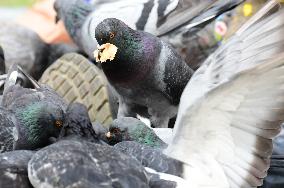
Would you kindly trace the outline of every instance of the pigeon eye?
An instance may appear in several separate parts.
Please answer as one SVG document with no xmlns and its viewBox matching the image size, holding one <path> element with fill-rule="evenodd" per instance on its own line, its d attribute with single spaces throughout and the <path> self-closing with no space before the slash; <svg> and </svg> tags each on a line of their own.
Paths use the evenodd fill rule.
<svg viewBox="0 0 284 188">
<path fill-rule="evenodd" d="M 111 31 L 109 35 L 111 40 L 112 39 L 115 37 L 115 34 L 112 32 Z"/>
<path fill-rule="evenodd" d="M 61 126 L 62 128 L 63 122 L 60 120 L 56 120 L 55 122 L 55 126 L 60 128 Z"/>
</svg>

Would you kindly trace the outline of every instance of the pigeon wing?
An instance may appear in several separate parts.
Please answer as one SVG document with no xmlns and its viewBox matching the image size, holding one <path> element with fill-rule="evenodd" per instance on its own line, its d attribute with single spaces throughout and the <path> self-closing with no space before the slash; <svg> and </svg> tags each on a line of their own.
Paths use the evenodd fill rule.
<svg viewBox="0 0 284 188">
<path fill-rule="evenodd" d="M 189 166 L 189 171 L 185 170 L 185 178 L 196 181 L 199 186 L 224 187 L 255 187 L 261 185 L 269 167 L 269 159 L 272 153 L 272 138 L 276 136 L 280 131 L 284 116 L 284 54 L 282 54 L 272 60 L 268 61 L 253 68 L 242 72 L 236 75 L 228 81 L 207 93 L 205 96 L 196 101 L 193 105 L 189 105 L 182 114 L 179 122 L 176 126 L 173 141 L 169 146 L 165 152 L 169 155 L 184 162 Z"/>
</svg>

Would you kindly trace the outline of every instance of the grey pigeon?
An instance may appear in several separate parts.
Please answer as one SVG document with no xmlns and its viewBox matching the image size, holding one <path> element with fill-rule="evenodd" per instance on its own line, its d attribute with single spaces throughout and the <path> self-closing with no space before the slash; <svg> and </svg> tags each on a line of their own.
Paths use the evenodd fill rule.
<svg viewBox="0 0 284 188">
<path fill-rule="evenodd" d="M 155 133 L 155 131 L 146 125 L 146 124 L 139 120 L 135 118 L 129 117 L 123 117 L 121 118 L 116 119 L 110 124 L 109 128 L 109 132 L 105 134 L 107 135 L 108 143 L 112 145 L 125 141 L 135 141 L 141 144 L 149 146 L 155 148 L 163 148 L 167 147 L 167 144 L 160 139 Z"/>
<path fill-rule="evenodd" d="M 193 72 L 170 45 L 151 34 L 141 31 L 135 31 L 121 21 L 114 18 L 106 19 L 97 26 L 96 31 L 96 39 L 100 45 L 107 43 L 115 45 L 118 49 L 113 61 L 108 60 L 102 63 L 102 68 L 107 78 L 110 83 L 120 95 L 119 100 L 119 104 L 118 117 L 137 117 L 133 109 L 136 106 L 146 106 L 150 115 L 151 123 L 156 127 L 167 127 L 169 119 L 176 115 L 180 97 L 183 90 Z"/>
<path fill-rule="evenodd" d="M 1 116 L 1 140 L 2 152 L 14 149 L 29 149 L 31 150 L 43 147 L 50 143 L 50 139 L 54 137 L 58 137 L 64 122 L 65 114 L 65 103 L 61 98 L 50 90 L 43 88 L 32 89 L 24 88 L 17 84 L 13 85 L 17 78 L 17 72 L 16 67 L 14 64 L 9 71 L 9 75 L 5 84 L 8 85 L 4 90 L 4 95 L 2 99 Z"/>
<path fill-rule="evenodd" d="M 60 133 L 59 139 L 68 139 L 85 140 L 90 142 L 99 143 L 103 143 L 103 142 L 100 137 L 100 132 L 96 133 L 92 125 L 88 112 L 87 108 L 82 104 L 78 103 L 72 103 L 70 104 L 69 104 L 65 114 L 65 119 L 61 134 Z"/>
<path fill-rule="evenodd" d="M 148 187 L 148 179 L 145 171 L 142 165 L 137 160 L 122 153 L 109 146 L 104 146 L 88 142 L 82 141 L 81 142 L 68 140 L 69 141 L 61 141 L 46 147 L 47 148 L 42 149 L 35 154 L 29 162 L 28 169 L 29 178 L 33 186 L 37 188 L 42 187 L 47 187 L 47 186 L 55 188 L 68 187 L 74 187 L 87 188 L 94 187 L 98 188 L 115 187 L 131 188 L 135 187 L 140 188 L 144 188 Z"/>
<path fill-rule="evenodd" d="M 58 137 L 61 130 L 64 119 L 64 114 L 61 108 L 57 105 L 55 105 L 46 101 L 42 100 L 43 101 L 37 101 L 31 102 L 27 104 L 15 104 L 12 109 L 8 110 L 1 108 L 0 113 L 1 123 L 0 132 L 1 148 L 1 152 L 12 150 L 21 149 L 29 149 L 31 150 L 43 147 L 49 144 L 49 139 L 53 137 Z"/>
<path fill-rule="evenodd" d="M 34 153 L 33 151 L 23 150 L 16 150 L 18 151 L 13 151 L 0 154 L 0 187 L 3 188 L 32 188 L 32 186 L 29 181 L 28 176 L 28 163 L 29 161 L 32 157 Z"/>
<path fill-rule="evenodd" d="M 93 51 L 97 48 L 97 43 L 95 39 L 95 29 L 100 22 L 107 18 L 116 18 L 121 20 L 131 27 L 132 29 L 145 31 L 157 35 L 163 35 L 163 38 L 181 49 L 180 51 L 188 46 L 193 45 L 193 47 L 197 52 L 201 51 L 192 41 L 192 35 L 187 35 L 188 31 L 192 31 L 191 27 L 195 27 L 213 20 L 217 16 L 224 12 L 229 10 L 240 4 L 244 0 L 218 0 L 216 1 L 208 0 L 141 0 L 137 1 L 127 0 L 106 1 L 98 0 L 91 1 L 77 0 L 56 0 L 54 6 L 57 13 L 57 18 L 63 20 L 65 26 L 69 34 L 73 40 L 79 47 L 83 51 L 91 58 L 93 58 Z M 187 55 L 188 58 L 193 55 L 192 53 Z M 174 27 L 178 28 L 184 26 L 182 28 L 175 30 Z M 191 62 L 186 62 L 190 64 L 196 64 Z M 174 29 L 174 33 L 170 32 Z M 164 34 L 169 33 L 169 35 Z"/>
</svg>

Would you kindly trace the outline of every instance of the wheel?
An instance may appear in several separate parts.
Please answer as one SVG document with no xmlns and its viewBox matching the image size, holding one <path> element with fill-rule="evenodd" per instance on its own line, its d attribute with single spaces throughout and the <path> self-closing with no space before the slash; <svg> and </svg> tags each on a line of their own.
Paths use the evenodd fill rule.
<svg viewBox="0 0 284 188">
<path fill-rule="evenodd" d="M 117 98 L 111 90 L 105 77 L 101 70 L 94 65 L 81 55 L 74 53 L 66 54 L 59 59 L 46 70 L 40 80 L 40 82 L 48 85 L 51 87 L 69 103 L 74 102 L 79 102 L 85 105 L 87 108 L 92 122 L 98 121 L 100 123 L 106 126 L 110 124 L 115 117 L 117 113 Z"/>
</svg>

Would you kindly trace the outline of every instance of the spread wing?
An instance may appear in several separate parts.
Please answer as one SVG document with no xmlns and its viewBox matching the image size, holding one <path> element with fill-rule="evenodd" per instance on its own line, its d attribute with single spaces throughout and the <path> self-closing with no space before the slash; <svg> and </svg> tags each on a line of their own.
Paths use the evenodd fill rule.
<svg viewBox="0 0 284 188">
<path fill-rule="evenodd" d="M 180 2 L 180 6 L 177 6 L 175 10 L 170 13 L 167 17 L 164 23 L 158 27 L 158 36 L 164 35 L 173 30 L 179 29 L 183 29 L 188 30 L 194 27 L 204 24 L 208 23 L 221 14 L 232 9 L 244 1 L 245 0 L 201 0 L 203 1 L 197 0 L 185 0 Z"/>
<path fill-rule="evenodd" d="M 188 106 L 180 117 L 180 121 L 175 128 L 175 135 L 171 144 L 166 151 L 167 154 L 186 163 L 190 169 L 184 174 L 188 180 L 195 179 L 200 188 L 204 184 L 214 187 L 255 187 L 261 185 L 269 167 L 269 159 L 272 153 L 272 138 L 276 136 L 280 131 L 284 118 L 284 53 L 275 58 L 238 74 L 225 83 L 212 90 L 193 104 Z"/>
<path fill-rule="evenodd" d="M 189 83 L 186 87 L 190 87 L 191 88 L 184 91 L 181 100 L 186 101 L 186 103 L 180 103 L 179 110 L 183 112 L 184 105 L 194 104 L 195 100 L 201 97 L 209 91 L 230 79 L 230 77 L 241 71 L 270 60 L 274 56 L 284 51 L 284 11 L 283 9 L 263 19 L 259 19 L 272 7 L 279 4 L 277 1 L 272 0 L 262 9 L 234 36 L 226 43 L 221 46 L 214 53 L 210 55 L 200 68 L 193 75 Z M 177 123 L 178 125 L 179 118 L 177 118 Z"/>
</svg>

